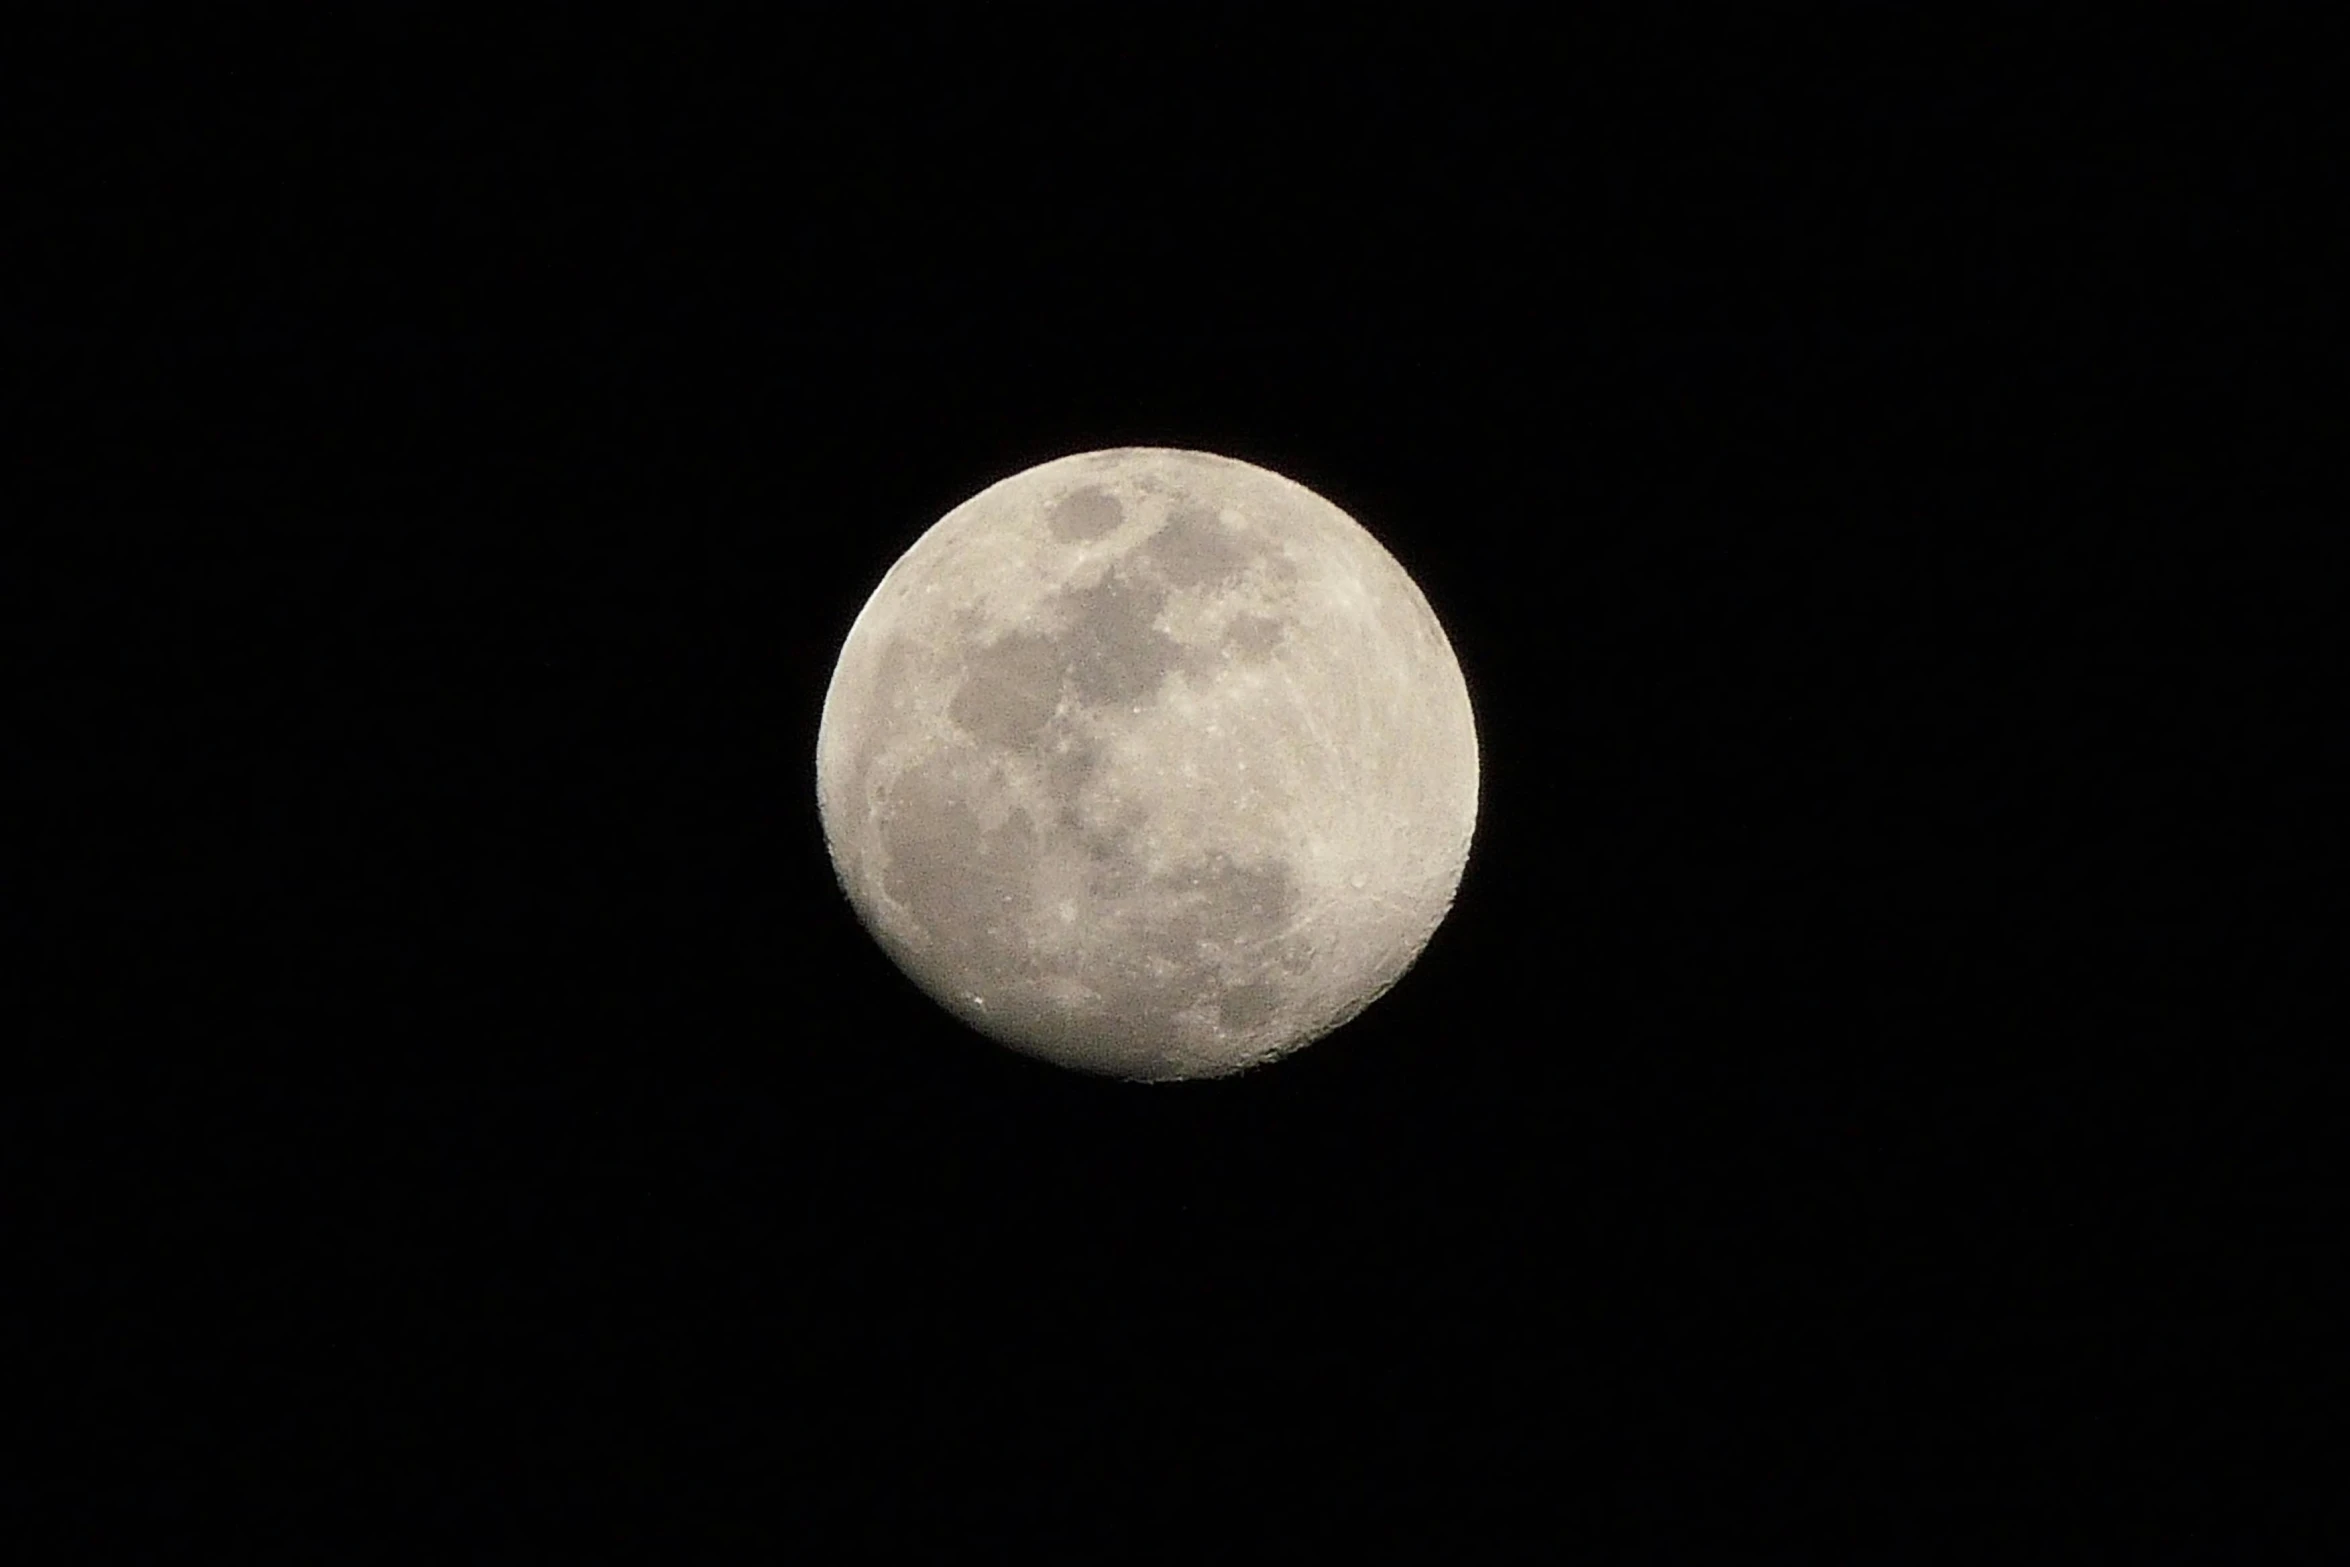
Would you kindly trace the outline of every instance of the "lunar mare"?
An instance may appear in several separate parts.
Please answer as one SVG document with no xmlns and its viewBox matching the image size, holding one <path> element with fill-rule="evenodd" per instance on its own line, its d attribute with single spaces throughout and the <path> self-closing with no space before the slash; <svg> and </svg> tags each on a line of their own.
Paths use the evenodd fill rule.
<svg viewBox="0 0 2350 1567">
<path fill-rule="evenodd" d="M 1304 487 L 1262 468 L 1197 451 L 1129 447 L 1060 458 L 997 482 L 946 514 L 886 574 L 847 634 L 824 705 L 817 745 L 818 804 L 835 871 L 858 916 L 900 968 L 944 1007 L 1002 1044 L 1082 1070 L 1148 1081 L 1225 1075 L 1269 1060 L 1334 1030 L 1387 990 L 1412 965 L 1453 902 L 1475 825 L 1479 759 L 1468 693 L 1441 624 L 1403 568 L 1353 519 Z"/>
</svg>

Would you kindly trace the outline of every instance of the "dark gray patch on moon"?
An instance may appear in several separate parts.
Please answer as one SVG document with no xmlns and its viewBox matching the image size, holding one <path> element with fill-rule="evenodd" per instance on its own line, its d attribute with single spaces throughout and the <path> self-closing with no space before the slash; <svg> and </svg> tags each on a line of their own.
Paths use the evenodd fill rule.
<svg viewBox="0 0 2350 1567">
<path fill-rule="evenodd" d="M 1182 1043 L 1177 1016 L 1204 1006 L 1223 1028 L 1238 1031 L 1260 1026 L 1277 1015 L 1284 992 L 1277 982 L 1253 979 L 1234 984 L 1236 968 L 1240 974 L 1285 968 L 1275 951 L 1300 898 L 1289 868 L 1276 862 L 1241 864 L 1218 852 L 1146 882 L 1139 888 L 1153 912 L 1128 938 L 1106 971 L 1083 976 L 1101 997 L 1103 1015 L 1128 1027 L 1133 1044 L 1166 1053 Z"/>
<path fill-rule="evenodd" d="M 1088 896 L 1107 902 L 1125 898 L 1139 890 L 1146 880 L 1145 872 L 1132 847 L 1136 830 L 1129 824 L 1104 832 L 1081 830 L 1081 841 L 1087 857 L 1086 889 Z"/>
<path fill-rule="evenodd" d="M 1205 926 L 1204 939 L 1254 941 L 1270 936 L 1294 913 L 1299 895 L 1289 866 L 1273 861 L 1242 864 L 1215 852 L 1181 878 L 1176 896 L 1180 904 L 1195 908 Z"/>
<path fill-rule="evenodd" d="M 1026 747 L 1036 740 L 1051 720 L 1060 700 L 1062 673 L 1061 653 L 1048 639 L 1016 631 L 965 655 L 965 677 L 949 704 L 949 719 L 984 744 L 1007 748 Z"/>
<path fill-rule="evenodd" d="M 1008 940 L 1011 920 L 1026 910 L 1030 869 L 1035 857 L 1035 829 L 1026 811 L 1015 810 L 1004 826 L 988 832 L 967 798 L 968 783 L 950 763 L 935 757 L 902 775 L 891 793 L 879 826 L 886 862 L 881 884 L 889 896 L 909 911 L 932 937 L 938 958 L 958 974 L 985 974 L 1016 945 Z"/>
<path fill-rule="evenodd" d="M 1071 492 L 1053 505 L 1048 514 L 1048 524 L 1055 537 L 1065 542 L 1083 542 L 1098 538 L 1116 529 L 1124 519 L 1123 507 L 1115 497 L 1098 488 L 1088 487 Z"/>
<path fill-rule="evenodd" d="M 1188 1038 L 1180 1018 L 1204 1016 L 1231 1033 L 1258 1029 L 1278 1018 L 1287 993 L 1279 976 L 1296 970 L 1296 944 L 1286 933 L 1302 899 L 1293 871 L 1279 860 L 1242 861 L 1214 851 L 1153 874 L 1139 851 L 1148 811 L 1131 803 L 1104 825 L 1085 827 L 1066 819 L 1040 828 L 1025 810 L 1015 810 L 1003 826 L 987 831 L 972 798 L 994 787 L 972 761 L 935 757 L 900 775 L 881 812 L 882 886 L 918 927 L 926 982 L 943 1001 L 1008 1042 L 1034 1048 L 1080 1042 L 1120 1071 L 1153 1078 L 1167 1071 Z M 1035 867 L 1055 839 L 1085 855 L 1083 919 L 1116 921 L 1126 934 L 1054 964 L 1034 942 Z M 1080 1007 L 1048 996 L 1047 983 L 1057 977 L 1075 980 L 1091 995 Z"/>
<path fill-rule="evenodd" d="M 1222 854 L 1212 854 L 1152 885 L 1153 902 L 1163 911 L 1146 932 L 1142 950 L 1174 967 L 1182 988 L 1196 992 L 1213 982 L 1212 958 L 1215 953 L 1253 947 L 1276 936 L 1295 909 L 1298 893 L 1288 868 L 1277 863 L 1238 865 Z"/>
<path fill-rule="evenodd" d="M 1224 646 L 1242 658 L 1254 660 L 1268 656 L 1283 639 L 1284 629 L 1281 623 L 1268 617 L 1243 612 L 1232 619 L 1224 632 Z"/>
<path fill-rule="evenodd" d="M 1180 646 L 1154 624 L 1167 598 L 1165 589 L 1139 583 L 1115 571 L 1092 587 L 1059 595 L 1074 617 L 1063 641 L 1072 688 L 1088 704 L 1135 703 L 1154 697 L 1159 685 L 1180 661 Z"/>
<path fill-rule="evenodd" d="M 1047 785 L 1058 808 L 1058 818 L 1064 822 L 1074 821 L 1081 790 L 1099 771 L 1099 749 L 1082 737 L 1069 733 L 1065 728 L 1050 741 L 1045 763 Z"/>
<path fill-rule="evenodd" d="M 1178 588 L 1194 588 L 1235 579 L 1244 571 L 1251 556 L 1211 512 L 1193 505 L 1175 509 L 1163 527 L 1149 539 L 1142 552 L 1166 581 Z"/>
<path fill-rule="evenodd" d="M 1217 1020 L 1220 1026 L 1230 1031 L 1242 1031 L 1262 1025 L 1275 1014 L 1281 999 L 1281 989 L 1269 983 L 1258 982 L 1231 987 L 1221 994 L 1216 1003 Z"/>
</svg>

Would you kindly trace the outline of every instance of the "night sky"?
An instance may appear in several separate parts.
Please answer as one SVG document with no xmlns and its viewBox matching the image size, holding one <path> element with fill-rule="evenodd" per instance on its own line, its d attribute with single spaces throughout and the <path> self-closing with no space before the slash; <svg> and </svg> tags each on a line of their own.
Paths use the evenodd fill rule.
<svg viewBox="0 0 2350 1567">
<path fill-rule="evenodd" d="M 674 1552 L 927 1550 L 975 1560 L 1033 1532 L 1110 1561 L 1379 1540 L 1423 1560 L 1607 1550 L 1867 1551 L 2098 1503 L 2162 1536 L 2229 1543 L 2301 1490 L 2264 1408 L 2313 1395 L 2305 1350 L 2346 1199 L 2307 1114 L 2345 1085 L 2317 1006 L 2343 973 L 2339 703 L 2309 636 L 2341 591 L 2293 530 L 2341 518 L 2339 430 L 2299 396 L 2339 281 L 2313 258 L 2293 49 L 1858 20 L 1716 24 L 1672 6 L 1484 28 L 1346 20 L 1290 31 L 1204 5 L 1053 36 L 966 17 L 883 27 L 722 12 L 625 28 L 338 6 L 333 25 L 88 22 L 30 105 L 37 176 L 14 197 L 35 277 L 0 313 L 27 380 L 6 634 L 36 697 L 11 723 L 6 935 L 20 962 L 6 1206 L 68 1394 L 47 1429 L 80 1478 L 46 1491 L 87 1541 L 124 1521 L 521 1560 L 617 1513 Z M 1344 506 L 1409 569 L 1448 628 L 1475 700 L 1485 760 L 1480 832 L 1455 912 L 1405 981 L 1351 1027 L 1272 1069 L 1229 1082 L 1137 1089 L 1026 1062 L 964 1031 L 890 968 L 834 885 L 814 807 L 814 730 L 833 656 L 868 591 L 919 532 L 981 486 L 1057 454 L 1124 443 L 1200 447 L 1278 470 Z M 2255 1490 L 2224 1490 L 2209 1443 L 2265 1470 Z"/>
</svg>

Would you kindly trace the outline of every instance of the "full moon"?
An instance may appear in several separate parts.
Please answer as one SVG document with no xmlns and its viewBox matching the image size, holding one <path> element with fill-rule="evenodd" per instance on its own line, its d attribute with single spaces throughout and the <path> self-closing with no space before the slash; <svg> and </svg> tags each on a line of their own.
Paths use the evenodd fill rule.
<svg viewBox="0 0 2350 1567">
<path fill-rule="evenodd" d="M 839 883 L 865 926 L 900 969 L 946 1009 L 1000 1044 L 1082 1071 L 1147 1082 L 1222 1076 L 1264 1063 L 1331 1032 L 1377 999 L 1410 968 L 1450 908 L 1465 866 L 1478 804 L 1478 749 L 1468 692 L 1447 636 L 1417 585 L 1371 534 L 1332 503 L 1272 471 L 1199 451 L 1126 447 L 1058 458 L 992 484 L 939 519 L 884 576 L 848 632 L 823 705 L 816 755 L 820 817 Z"/>
</svg>

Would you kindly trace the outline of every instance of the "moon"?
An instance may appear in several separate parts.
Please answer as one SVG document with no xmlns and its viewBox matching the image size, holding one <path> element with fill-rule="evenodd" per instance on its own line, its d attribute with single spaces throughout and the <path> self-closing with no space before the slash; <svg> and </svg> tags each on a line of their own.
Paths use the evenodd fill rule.
<svg viewBox="0 0 2350 1567">
<path fill-rule="evenodd" d="M 1060 457 L 992 484 L 939 519 L 885 575 L 846 635 L 823 706 L 816 753 L 819 813 L 837 878 L 862 923 L 899 968 L 945 1009 L 1002 1045 L 1081 1071 L 1143 1082 L 1222 1077 L 1263 1064 L 1330 1033 L 1385 993 L 1413 964 L 1451 907 L 1465 867 L 1478 805 L 1478 746 L 1467 687 L 1446 634 L 1417 585 L 1370 533 L 1328 500 L 1268 469 L 1199 451 L 1133 446 Z"/>
</svg>

